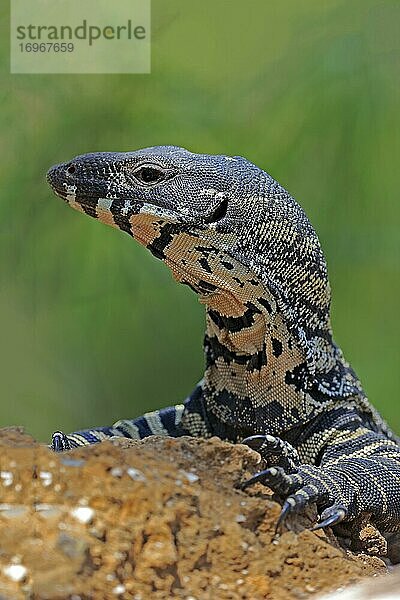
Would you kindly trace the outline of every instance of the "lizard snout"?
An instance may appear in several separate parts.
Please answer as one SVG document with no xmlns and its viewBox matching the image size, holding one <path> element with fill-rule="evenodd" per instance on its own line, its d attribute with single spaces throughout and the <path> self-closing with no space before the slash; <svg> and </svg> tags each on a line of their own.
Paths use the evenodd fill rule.
<svg viewBox="0 0 400 600">
<path fill-rule="evenodd" d="M 67 194 L 67 190 L 66 186 L 67 182 L 67 177 L 68 169 L 73 169 L 72 174 L 75 172 L 75 167 L 73 167 L 72 163 L 64 163 L 52 166 L 48 171 L 46 175 L 46 179 L 55 194 L 66 200 Z"/>
</svg>

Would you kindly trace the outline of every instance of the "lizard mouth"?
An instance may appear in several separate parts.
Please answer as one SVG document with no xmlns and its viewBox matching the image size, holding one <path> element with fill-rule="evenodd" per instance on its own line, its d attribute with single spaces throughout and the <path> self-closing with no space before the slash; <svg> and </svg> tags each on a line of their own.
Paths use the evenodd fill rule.
<svg viewBox="0 0 400 600">
<path fill-rule="evenodd" d="M 63 163 L 50 168 L 46 175 L 47 181 L 55 194 L 67 202 L 72 201 L 95 208 L 100 198 L 105 198 L 110 197 L 111 187 L 106 181 L 97 178 L 81 177 L 77 177 L 72 166 Z"/>
<path fill-rule="evenodd" d="M 135 197 L 134 191 L 124 186 L 123 180 L 113 181 L 96 177 L 94 173 L 86 173 L 86 176 L 79 176 L 73 163 L 61 163 L 50 168 L 46 175 L 47 181 L 55 194 L 76 209 L 80 208 L 89 216 L 97 217 L 101 214 L 110 213 L 117 222 L 128 220 L 133 214 L 146 213 L 171 223 L 178 223 L 188 230 L 204 230 L 225 218 L 228 204 L 225 195 L 218 194 L 204 213 L 190 216 L 175 208 L 171 203 L 167 206 L 140 198 Z"/>
</svg>

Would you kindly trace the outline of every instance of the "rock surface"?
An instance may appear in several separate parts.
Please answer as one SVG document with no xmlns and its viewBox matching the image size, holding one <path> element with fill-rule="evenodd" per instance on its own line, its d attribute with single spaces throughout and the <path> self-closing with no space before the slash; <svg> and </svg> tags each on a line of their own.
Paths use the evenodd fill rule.
<svg viewBox="0 0 400 600">
<path fill-rule="evenodd" d="M 329 538 L 324 532 L 288 531 L 276 537 L 273 530 L 281 507 L 272 501 L 267 489 L 258 484 L 247 493 L 236 490 L 234 484 L 257 470 L 258 455 L 244 446 L 227 444 L 215 438 L 208 441 L 186 438 L 175 439 L 154 437 L 138 442 L 120 439 L 56 455 L 17 429 L 0 430 L 0 599 L 106 599 L 110 598 L 212 600 L 261 599 L 278 600 L 303 599 L 345 586 L 366 576 L 385 572 L 384 562 L 364 555 L 355 556 L 339 548 L 332 534 Z M 311 514 L 297 527 L 310 525 Z"/>
</svg>

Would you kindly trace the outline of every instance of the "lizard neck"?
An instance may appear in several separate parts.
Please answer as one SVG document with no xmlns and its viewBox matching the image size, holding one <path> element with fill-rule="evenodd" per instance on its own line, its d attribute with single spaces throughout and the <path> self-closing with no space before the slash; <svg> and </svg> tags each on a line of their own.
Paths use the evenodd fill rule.
<svg viewBox="0 0 400 600">
<path fill-rule="evenodd" d="M 313 353 L 310 357 L 309 351 L 289 326 L 277 299 L 264 285 L 262 294 L 241 297 L 238 289 L 233 296 L 224 294 L 212 294 L 203 298 L 206 305 L 206 331 L 204 343 L 206 366 L 203 382 L 203 395 L 206 409 L 211 419 L 218 423 L 224 423 L 229 429 L 237 432 L 236 440 L 253 432 L 281 435 L 308 422 L 340 401 L 351 399 L 363 402 L 364 395 L 358 379 L 344 359 L 341 351 L 332 340 L 330 329 L 314 339 Z M 330 389 L 332 380 L 337 380 L 340 384 L 333 394 Z M 351 393 L 345 388 L 350 385 Z"/>
<path fill-rule="evenodd" d="M 227 317 L 213 309 L 207 308 L 205 346 L 206 368 L 203 383 L 204 397 L 207 411 L 211 417 L 237 431 L 240 438 L 250 432 L 278 434 L 295 426 L 309 417 L 310 409 L 304 389 L 303 379 L 306 375 L 306 365 L 304 353 L 288 330 L 280 312 L 272 297 L 263 296 L 263 305 L 258 302 L 248 302 L 246 309 L 240 317 Z"/>
</svg>

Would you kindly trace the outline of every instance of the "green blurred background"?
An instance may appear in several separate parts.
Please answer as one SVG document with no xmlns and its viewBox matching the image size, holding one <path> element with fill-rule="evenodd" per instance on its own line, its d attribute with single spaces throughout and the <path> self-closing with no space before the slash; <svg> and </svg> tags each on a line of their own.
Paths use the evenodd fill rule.
<svg viewBox="0 0 400 600">
<path fill-rule="evenodd" d="M 363 381 L 369 397 L 396 429 L 400 431 L 399 385 L 399 124 L 399 37 L 400 3 L 396 0 L 304 1 L 152 0 L 152 75 L 9 75 L 9 9 L 1 4 L 0 219 L 0 357 L 1 425 L 20 424 L 44 441 L 55 428 L 70 429 L 109 424 L 119 418 L 130 418 L 154 408 L 179 402 L 202 376 L 203 309 L 189 289 L 174 283 L 167 269 L 130 238 L 67 208 L 48 189 L 43 176 L 50 165 L 89 151 L 128 150 L 159 144 L 178 144 L 196 152 L 242 154 L 268 171 L 300 201 L 317 229 L 327 256 L 333 292 L 333 324 L 336 338 Z"/>
</svg>

